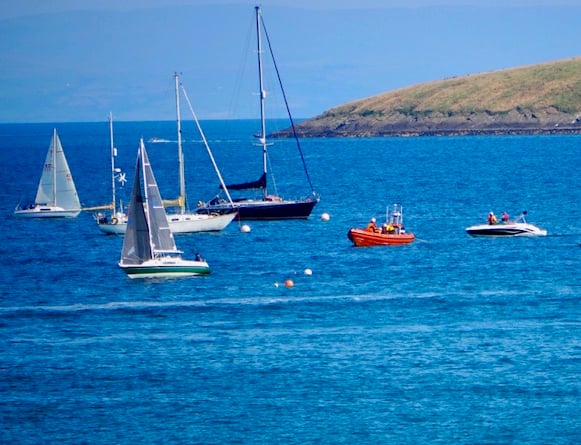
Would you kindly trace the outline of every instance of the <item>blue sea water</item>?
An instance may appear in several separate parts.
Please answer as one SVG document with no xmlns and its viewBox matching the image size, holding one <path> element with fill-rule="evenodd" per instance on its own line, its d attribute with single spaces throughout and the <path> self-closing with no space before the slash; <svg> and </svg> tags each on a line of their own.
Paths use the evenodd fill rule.
<svg viewBox="0 0 581 445">
<path fill-rule="evenodd" d="M 248 222 L 252 232 L 242 234 L 236 221 L 219 233 L 176 235 L 177 244 L 190 259 L 199 250 L 213 268 L 211 276 L 170 280 L 129 280 L 117 266 L 123 238 L 100 234 L 90 212 L 71 220 L 40 221 L 13 218 L 12 211 L 18 202 L 33 199 L 53 127 L 49 124 L 0 124 L 0 218 L 3 222 L 0 315 L 0 443 L 46 443 L 331 444 L 573 444 L 581 441 L 581 331 L 580 327 L 581 191 L 581 139 L 577 136 L 545 136 L 339 139 L 308 139 L 301 141 L 312 181 L 322 200 L 307 221 Z M 110 201 L 109 132 L 106 123 L 56 124 L 83 204 L 90 207 Z M 177 196 L 175 126 L 172 122 L 115 123 L 118 163 L 131 181 L 139 137 L 144 138 L 163 196 Z M 249 144 L 255 128 L 249 121 L 203 121 L 208 141 L 227 182 L 258 179 L 260 169 L 260 149 Z M 353 248 L 345 235 L 351 226 L 364 226 L 372 215 L 383 220 L 387 206 L 402 202 L 407 230 L 416 233 L 417 241 L 404 247 Z M 515 215 L 526 208 L 530 221 L 550 233 L 542 238 L 476 239 L 465 234 L 464 227 L 484 221 L 489 210 Z M 218 185 L 199 138 L 188 125 L 184 125 L 188 193 L 193 202 L 211 197 Z M 277 141 L 271 150 L 279 194 L 298 197 L 309 194 L 296 154 L 286 141 Z M 292 289 L 281 285 L 288 277 L 294 281 Z M 169 142 L 147 143 L 153 137 Z M 119 192 L 128 198 L 129 185 Z"/>
</svg>

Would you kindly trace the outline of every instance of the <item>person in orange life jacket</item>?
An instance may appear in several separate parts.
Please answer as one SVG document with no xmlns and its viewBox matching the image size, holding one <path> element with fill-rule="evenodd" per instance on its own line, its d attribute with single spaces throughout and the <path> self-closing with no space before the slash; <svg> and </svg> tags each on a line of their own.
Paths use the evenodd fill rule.
<svg viewBox="0 0 581 445">
<path fill-rule="evenodd" d="M 376 232 L 377 230 L 376 220 L 373 216 L 368 224 L 366 230 L 370 232 Z"/>
<path fill-rule="evenodd" d="M 493 225 L 497 223 L 497 219 L 493 212 L 490 212 L 487 219 L 489 225 Z"/>
</svg>

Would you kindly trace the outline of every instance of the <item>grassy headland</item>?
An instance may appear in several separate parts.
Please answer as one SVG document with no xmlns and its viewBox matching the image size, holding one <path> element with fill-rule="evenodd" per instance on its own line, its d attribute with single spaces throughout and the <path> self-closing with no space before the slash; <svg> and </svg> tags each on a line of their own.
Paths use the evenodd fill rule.
<svg viewBox="0 0 581 445">
<path fill-rule="evenodd" d="M 420 84 L 388 92 L 335 107 L 314 118 L 304 121 L 297 125 L 298 134 L 308 137 L 348 137 L 488 134 L 530 134 L 563 133 L 581 134 L 581 56 L 569 59 L 516 68 L 452 78 Z"/>
</svg>

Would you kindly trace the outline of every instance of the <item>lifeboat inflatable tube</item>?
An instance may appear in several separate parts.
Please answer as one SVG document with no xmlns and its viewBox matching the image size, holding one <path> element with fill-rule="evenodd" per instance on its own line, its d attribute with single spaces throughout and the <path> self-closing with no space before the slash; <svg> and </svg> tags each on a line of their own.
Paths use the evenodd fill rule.
<svg viewBox="0 0 581 445">
<path fill-rule="evenodd" d="M 351 228 L 348 232 L 347 236 L 353 243 L 356 247 L 363 247 L 383 245 L 399 245 L 412 243 L 415 239 L 415 235 L 411 233 L 400 234 L 396 234 L 372 232 L 365 229 Z"/>
</svg>

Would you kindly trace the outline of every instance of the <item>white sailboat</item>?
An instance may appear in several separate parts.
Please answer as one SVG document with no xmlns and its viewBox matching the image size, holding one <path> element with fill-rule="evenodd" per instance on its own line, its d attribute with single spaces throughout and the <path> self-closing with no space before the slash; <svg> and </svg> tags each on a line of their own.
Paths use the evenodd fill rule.
<svg viewBox="0 0 581 445">
<path fill-rule="evenodd" d="M 143 141 L 141 138 L 137 158 L 132 192 L 128 210 L 128 220 L 119 267 L 131 278 L 172 277 L 178 277 L 194 275 L 206 275 L 211 272 L 207 262 L 198 257 L 195 261 L 182 259 L 183 252 L 177 249 L 172 232 L 169 225 L 162 200 Z"/>
<path fill-rule="evenodd" d="M 220 214 L 213 212 L 204 213 L 190 212 L 187 209 L 187 199 L 185 177 L 185 163 L 182 145 L 181 114 L 180 105 L 179 82 L 179 76 L 175 73 L 176 116 L 177 114 L 177 137 L 179 169 L 179 184 L 180 196 L 171 202 L 180 208 L 178 212 L 167 214 L 169 225 L 173 233 L 191 233 L 220 231 L 233 221 L 237 214 L 234 210 Z M 99 229 L 103 232 L 109 234 L 124 234 L 127 227 L 127 218 L 122 211 L 115 215 L 115 210 L 112 219 L 101 218 L 97 218 Z M 220 174 L 215 163 L 213 163 L 219 178 Z M 200 133 L 202 129 L 198 126 Z"/>
<path fill-rule="evenodd" d="M 196 232 L 219 231 L 223 230 L 237 215 L 236 211 L 232 210 L 228 212 L 220 214 L 216 213 L 205 213 L 189 212 L 186 207 L 187 203 L 187 199 L 185 177 L 185 164 L 182 143 L 181 114 L 180 105 L 179 77 L 177 73 L 174 74 L 175 88 L 176 110 L 177 134 L 178 155 L 179 165 L 179 186 L 180 194 L 177 200 L 179 212 L 175 213 L 168 213 L 168 219 L 172 232 L 177 233 L 191 233 Z M 219 177 L 220 175 L 215 162 L 214 167 Z M 198 128 L 203 138 L 203 134 L 198 124 Z"/>
<path fill-rule="evenodd" d="M 14 212 L 15 216 L 31 218 L 74 218 L 80 213 L 81 207 L 80 202 L 72 176 L 63 149 L 61 142 L 56 130 L 54 129 L 51 141 L 44 165 L 35 200 L 33 204 L 22 206 L 19 203 Z"/>
<path fill-rule="evenodd" d="M 117 181 L 124 185 L 126 181 L 126 175 L 122 172 L 120 168 L 116 167 L 115 161 L 117 154 L 117 149 L 114 144 L 113 127 L 113 118 L 111 112 L 109 118 L 110 141 L 111 163 L 111 174 L 112 196 L 112 200 L 111 204 L 105 207 L 111 209 L 111 214 L 108 216 L 100 212 L 95 215 L 98 226 L 101 231 L 108 234 L 121 234 L 125 233 L 127 221 L 127 214 L 124 212 L 122 202 L 117 205 L 116 186 Z"/>
</svg>

